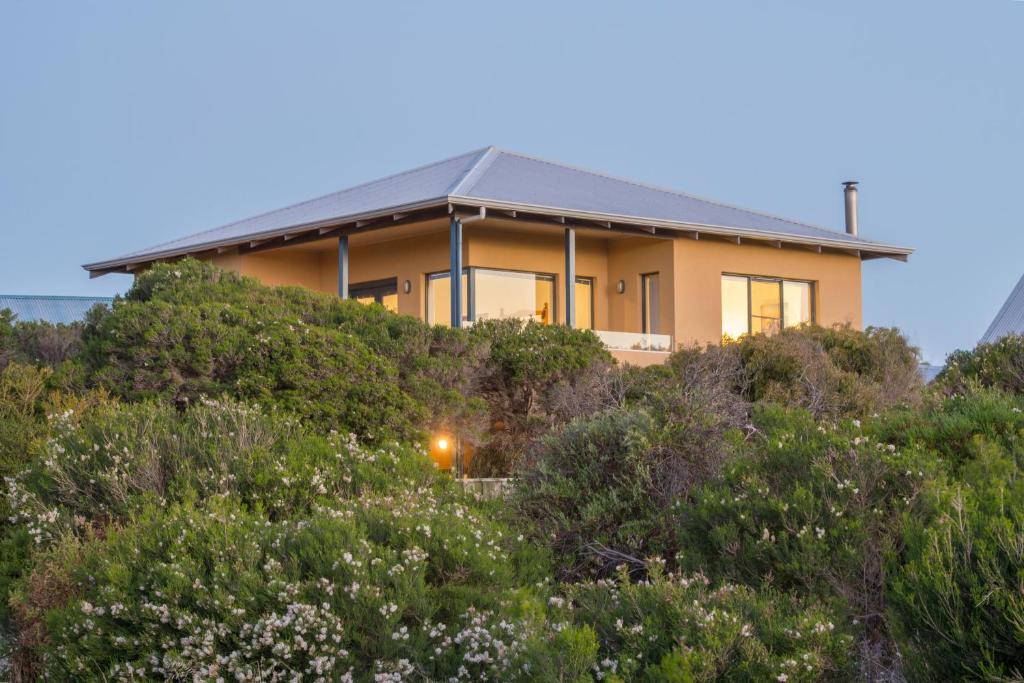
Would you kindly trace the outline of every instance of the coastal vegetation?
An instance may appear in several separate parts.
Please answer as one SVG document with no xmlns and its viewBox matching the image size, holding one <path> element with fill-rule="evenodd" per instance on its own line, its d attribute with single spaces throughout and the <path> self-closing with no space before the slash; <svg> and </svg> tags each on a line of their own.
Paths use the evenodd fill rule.
<svg viewBox="0 0 1024 683">
<path fill-rule="evenodd" d="M 11 680 L 524 681 L 846 681 L 1019 680 L 1024 674 L 1024 341 L 1019 336 L 953 354 L 946 370 L 928 387 L 919 380 L 917 353 L 897 330 L 803 327 L 708 347 L 679 349 L 663 367 L 619 367 L 591 332 L 502 320 L 456 331 L 298 288 L 273 288 L 189 259 L 141 273 L 127 295 L 73 327 L 22 322 L 0 313 L 0 643 Z M 477 500 L 427 457 L 431 434 L 455 433 L 474 450 L 471 475 L 513 477 L 512 491 L 501 500 Z"/>
</svg>

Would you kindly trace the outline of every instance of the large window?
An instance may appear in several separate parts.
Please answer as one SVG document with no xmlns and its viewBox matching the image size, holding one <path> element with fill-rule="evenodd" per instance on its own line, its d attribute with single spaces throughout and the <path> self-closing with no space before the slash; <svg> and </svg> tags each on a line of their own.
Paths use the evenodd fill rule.
<svg viewBox="0 0 1024 683">
<path fill-rule="evenodd" d="M 722 296 L 722 334 L 726 337 L 735 338 L 748 333 L 774 333 L 781 329 L 814 321 L 814 293 L 813 284 L 809 282 L 747 276 L 723 275 L 721 288 Z"/>
<path fill-rule="evenodd" d="M 349 297 L 363 304 L 377 303 L 382 305 L 390 311 L 397 312 L 398 299 L 397 290 L 397 279 L 391 279 L 358 283 L 349 286 Z"/>
<path fill-rule="evenodd" d="M 463 322 L 472 322 L 493 319 L 516 318 L 550 324 L 557 322 L 555 291 L 555 276 L 547 274 L 501 270 L 474 267 L 465 269 L 463 276 Z M 426 286 L 427 321 L 432 324 L 450 325 L 450 276 L 448 272 L 427 275 Z M 577 326 L 592 325 L 592 280 L 579 277 L 576 282 L 577 311 Z M 585 299 L 580 300 L 583 291 Z"/>
<path fill-rule="evenodd" d="M 642 315 L 642 332 L 646 334 L 660 334 L 660 280 L 658 272 L 641 275 Z"/>
<path fill-rule="evenodd" d="M 474 322 L 495 319 L 516 318 L 550 324 L 556 322 L 554 276 L 537 273 L 471 268 L 470 317 Z"/>
</svg>

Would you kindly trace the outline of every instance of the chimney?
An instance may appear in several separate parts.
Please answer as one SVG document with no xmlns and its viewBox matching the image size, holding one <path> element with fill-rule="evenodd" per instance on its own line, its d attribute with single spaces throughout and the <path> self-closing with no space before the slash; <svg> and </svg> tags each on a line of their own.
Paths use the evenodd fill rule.
<svg viewBox="0 0 1024 683">
<path fill-rule="evenodd" d="M 858 196 L 857 181 L 846 181 L 844 184 L 846 233 L 852 236 L 857 236 L 858 232 L 858 217 L 857 198 Z"/>
</svg>

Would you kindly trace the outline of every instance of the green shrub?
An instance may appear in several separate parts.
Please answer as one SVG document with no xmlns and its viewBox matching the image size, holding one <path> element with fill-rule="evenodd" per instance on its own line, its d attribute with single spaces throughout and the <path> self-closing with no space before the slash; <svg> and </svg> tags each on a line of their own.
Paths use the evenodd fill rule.
<svg viewBox="0 0 1024 683">
<path fill-rule="evenodd" d="M 911 673 L 920 680 L 951 680 L 965 677 L 1004 680 L 1019 678 L 1024 672 L 1024 522 L 1024 420 L 1019 401 L 987 391 L 963 397 L 953 397 L 925 416 L 934 422 L 933 430 L 916 429 L 932 446 L 955 452 L 948 466 L 954 475 L 946 486 L 935 489 L 941 503 L 937 516 L 907 516 L 905 523 L 905 547 L 893 556 L 889 591 Z"/>
<path fill-rule="evenodd" d="M 0 370 L 13 362 L 42 365 L 54 368 L 73 358 L 80 350 L 83 325 L 79 323 L 65 324 L 56 324 L 44 321 L 17 321 L 13 313 L 8 309 L 0 309 Z"/>
<path fill-rule="evenodd" d="M 251 279 L 218 270 L 207 264 L 189 260 L 156 267 L 140 275 L 124 300 L 115 303 L 112 311 L 91 315 L 85 330 L 83 358 L 89 381 L 133 402 L 158 397 L 182 406 L 206 396 L 228 395 L 292 411 L 324 434 L 330 430 L 355 433 L 362 439 L 382 443 L 390 439 L 409 440 L 420 438 L 434 421 L 445 421 L 480 408 L 466 403 L 464 381 L 453 367 L 468 359 L 470 365 L 478 355 L 470 344 L 450 343 L 451 332 L 430 327 L 408 317 L 296 287 L 267 288 Z"/>
<path fill-rule="evenodd" d="M 612 409 L 589 419 L 577 420 L 547 438 L 536 454 L 534 466 L 520 471 L 513 494 L 516 508 L 530 523 L 539 541 L 551 547 L 561 561 L 563 572 L 569 576 L 592 573 L 605 574 L 622 561 L 640 563 L 648 555 L 665 555 L 670 546 L 673 533 L 669 522 L 672 507 L 694 487 L 715 474 L 729 455 L 731 439 L 725 434 L 729 426 L 713 415 L 694 410 L 686 422 L 663 423 L 642 410 Z"/>
<path fill-rule="evenodd" d="M 939 460 L 913 447 L 904 449 L 875 438 L 869 426 L 851 420 L 836 425 L 814 421 L 808 413 L 775 407 L 760 409 L 755 420 L 760 431 L 748 456 L 731 461 L 720 481 L 712 482 L 694 494 L 691 505 L 678 508 L 677 564 L 685 571 L 702 571 L 715 578 L 757 587 L 771 587 L 795 595 L 806 595 L 831 603 L 859 624 L 860 665 L 868 679 L 899 669 L 886 620 L 885 559 L 901 542 L 901 520 L 908 516 L 924 516 L 932 510 L 931 482 L 942 476 Z"/>
<path fill-rule="evenodd" d="M 869 328 L 863 332 L 847 327 L 802 326 L 798 328 L 788 328 L 775 335 L 757 335 L 742 337 L 739 343 L 751 400 L 805 408 L 820 417 L 855 417 L 869 415 L 901 404 L 917 402 L 922 384 L 918 368 L 918 353 L 897 330 L 886 328 Z"/>
<path fill-rule="evenodd" d="M 749 588 L 727 584 L 712 588 L 704 575 L 684 576 L 663 573 L 657 560 L 651 560 L 648 580 L 632 582 L 627 571 L 620 572 L 617 579 L 566 585 L 563 598 L 552 597 L 554 621 L 560 612 L 567 621 L 593 633 L 597 640 L 593 669 L 599 679 L 676 682 L 691 681 L 812 681 L 853 677 L 850 629 L 832 612 L 820 604 L 802 604 L 793 598 L 770 591 L 759 593 Z"/>
<path fill-rule="evenodd" d="M 469 333 L 489 350 L 480 373 L 478 391 L 488 407 L 491 427 L 489 436 L 476 451 L 471 466 L 473 476 L 506 476 L 526 453 L 531 442 L 553 428 L 581 415 L 588 415 L 608 405 L 606 379 L 611 371 L 612 358 L 601 342 L 591 331 L 510 319 L 486 321 L 473 326 Z"/>
<path fill-rule="evenodd" d="M 1019 395 L 1024 395 L 1024 336 L 1015 334 L 1005 336 L 994 342 L 979 344 L 975 349 L 954 351 L 947 358 L 945 367 L 936 379 L 936 384 L 950 393 L 964 393 L 969 391 L 975 386 L 997 389 Z"/>
</svg>

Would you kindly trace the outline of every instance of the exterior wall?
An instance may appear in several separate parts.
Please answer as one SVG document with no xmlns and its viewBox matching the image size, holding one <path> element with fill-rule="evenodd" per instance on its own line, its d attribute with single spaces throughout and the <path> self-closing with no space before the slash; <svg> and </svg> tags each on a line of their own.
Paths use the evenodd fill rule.
<svg viewBox="0 0 1024 683">
<path fill-rule="evenodd" d="M 861 290 L 861 261 L 857 256 L 777 248 L 750 244 L 738 245 L 721 241 L 678 239 L 674 243 L 676 273 L 674 295 L 676 329 L 675 340 L 677 345 L 716 343 L 721 340 L 722 325 L 721 306 L 721 275 L 725 273 L 768 276 L 813 281 L 815 286 L 815 321 L 824 326 L 847 323 L 857 328 L 862 327 Z"/>
<path fill-rule="evenodd" d="M 848 323 L 861 328 L 861 261 L 857 256 L 711 240 L 648 238 L 577 231 L 576 275 L 594 279 L 594 327 L 599 330 L 641 333 L 641 274 L 660 273 L 660 333 L 672 335 L 676 345 L 716 343 L 721 339 L 721 274 L 728 273 L 808 280 L 815 284 L 815 320 L 823 325 Z M 448 229 L 446 221 L 408 227 L 390 239 L 385 231 L 355 236 L 350 240 L 350 284 L 392 278 L 398 280 L 398 311 L 421 319 L 425 317 L 425 276 L 449 269 Z M 464 225 L 464 265 L 555 274 L 557 319 L 565 322 L 564 234 L 559 227 L 491 219 Z M 337 293 L 337 252 L 335 239 L 241 255 L 228 253 L 211 258 L 216 265 L 252 276 L 269 285 L 299 285 L 327 293 Z M 635 365 L 663 361 L 665 353 L 616 351 L 614 355 Z M 616 292 L 618 280 L 625 281 L 625 293 Z M 408 295 L 402 289 L 406 279 L 412 286 Z"/>
<path fill-rule="evenodd" d="M 609 330 L 638 333 L 642 332 L 642 311 L 641 278 L 643 274 L 658 273 L 661 292 L 659 313 L 661 329 L 654 331 L 661 334 L 675 335 L 675 317 L 673 303 L 674 261 L 673 240 L 646 238 L 627 238 L 609 243 L 609 275 L 610 285 L 607 291 L 609 309 Z M 625 291 L 621 295 L 615 290 L 619 280 L 625 281 Z"/>
<path fill-rule="evenodd" d="M 510 270 L 525 270 L 556 275 L 555 292 L 557 320 L 564 323 L 566 319 L 565 285 L 564 233 L 557 229 L 544 233 L 518 231 L 513 228 L 494 229 L 484 224 L 475 223 L 464 227 L 465 265 Z M 577 234 L 576 241 L 576 276 L 594 279 L 594 329 L 618 329 L 609 327 L 609 297 L 613 288 L 609 286 L 608 264 L 609 242 Z"/>
<path fill-rule="evenodd" d="M 361 245 L 350 240 L 349 267 L 349 284 L 393 278 L 398 278 L 398 312 L 423 319 L 425 315 L 425 276 L 429 273 L 449 270 L 450 265 L 448 239 L 448 230 Z M 320 290 L 337 294 L 338 263 L 336 249 L 321 253 L 320 269 L 321 279 Z M 405 279 L 410 281 L 411 291 L 407 294 L 402 290 Z"/>
</svg>

